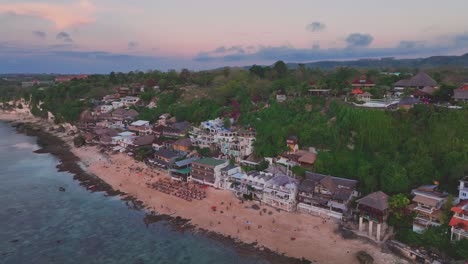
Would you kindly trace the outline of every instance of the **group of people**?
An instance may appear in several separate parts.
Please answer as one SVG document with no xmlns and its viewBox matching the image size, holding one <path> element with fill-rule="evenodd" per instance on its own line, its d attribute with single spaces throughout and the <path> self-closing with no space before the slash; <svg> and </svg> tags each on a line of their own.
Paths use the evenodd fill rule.
<svg viewBox="0 0 468 264">
<path fill-rule="evenodd" d="M 195 184 L 185 183 L 176 181 L 172 181 L 168 179 L 159 179 L 158 181 L 148 185 L 153 188 L 164 193 L 173 195 L 188 201 L 197 200 L 201 200 L 207 197 L 205 191 Z"/>
</svg>

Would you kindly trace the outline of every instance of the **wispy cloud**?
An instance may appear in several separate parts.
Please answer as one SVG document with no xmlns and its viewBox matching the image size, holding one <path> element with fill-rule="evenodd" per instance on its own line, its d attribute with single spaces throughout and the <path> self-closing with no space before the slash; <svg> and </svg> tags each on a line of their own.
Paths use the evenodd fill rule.
<svg viewBox="0 0 468 264">
<path fill-rule="evenodd" d="M 66 32 L 60 32 L 56 35 L 56 39 L 61 40 L 63 40 L 65 42 L 73 42 L 73 39 L 72 39 L 70 34 Z"/>
<path fill-rule="evenodd" d="M 128 41 L 128 49 L 131 50 L 132 50 L 138 47 L 139 45 L 139 43 L 134 41 L 130 41 L 129 43 Z"/>
<path fill-rule="evenodd" d="M 322 49 L 315 45 L 311 48 L 297 48 L 289 46 L 259 46 L 252 50 L 248 50 L 242 46 L 233 46 L 237 48 L 226 48 L 222 47 L 209 51 L 201 52 L 194 57 L 194 61 L 201 62 L 215 62 L 224 63 L 250 61 L 267 62 L 282 60 L 293 62 L 299 62 L 325 60 L 348 59 L 369 58 L 393 56 L 422 56 L 436 54 L 446 54 L 451 52 L 461 50 L 468 53 L 468 34 L 457 35 L 449 39 L 450 44 L 429 44 L 424 41 L 402 41 L 394 47 L 382 48 L 369 48 L 368 46 L 372 40 L 372 36 L 368 35 L 359 34 L 359 36 L 354 36 L 347 42 L 348 46 L 342 48 Z M 226 53 L 227 49 L 232 52 Z"/>
<path fill-rule="evenodd" d="M 158 69 L 162 70 L 188 68 L 193 68 L 199 65 L 190 60 L 173 57 L 165 57 L 143 56 L 116 53 L 112 53 L 104 51 L 79 51 L 80 47 L 71 43 L 45 46 L 25 46 L 17 43 L 9 42 L 0 42 L 0 73 L 19 73 L 23 72 L 34 73 L 107 73 L 113 71 L 118 71 L 127 72 L 133 70 L 140 70 L 145 71 L 151 69 Z M 40 63 L 46 61 L 46 64 Z"/>
<path fill-rule="evenodd" d="M 66 3 L 56 4 L 40 2 L 32 2 L 10 3 L 0 3 L 0 13 L 14 13 L 20 15 L 25 15 L 40 18 L 52 22 L 57 29 L 63 29 L 84 24 L 92 23 L 96 20 L 93 15 L 96 10 L 95 6 L 88 0 L 81 0 L 74 3 Z"/>
<path fill-rule="evenodd" d="M 47 35 L 45 32 L 42 31 L 32 31 L 32 34 L 36 37 L 43 39 L 44 39 L 48 36 Z"/>
<path fill-rule="evenodd" d="M 372 42 L 374 37 L 368 34 L 354 33 L 352 33 L 345 39 L 348 46 L 349 47 L 365 47 L 369 46 Z"/>
<path fill-rule="evenodd" d="M 321 22 L 316 21 L 311 23 L 306 26 L 306 29 L 311 32 L 316 32 L 324 30 L 326 27 L 326 25 Z"/>
<path fill-rule="evenodd" d="M 457 36 L 456 35 L 455 41 L 457 44 L 458 45 L 468 47 L 468 32 Z"/>
<path fill-rule="evenodd" d="M 423 41 L 410 41 L 404 40 L 399 42 L 398 48 L 405 49 L 423 48 L 424 48 L 425 44 L 425 42 Z"/>
</svg>

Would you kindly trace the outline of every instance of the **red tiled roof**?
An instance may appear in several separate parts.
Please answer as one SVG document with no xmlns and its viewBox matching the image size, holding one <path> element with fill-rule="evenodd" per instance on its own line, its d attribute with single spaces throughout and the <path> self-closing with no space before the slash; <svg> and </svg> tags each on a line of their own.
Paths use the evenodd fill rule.
<svg viewBox="0 0 468 264">
<path fill-rule="evenodd" d="M 449 223 L 449 226 L 451 226 L 455 227 L 459 229 L 463 228 L 466 231 L 468 231 L 468 220 L 464 220 L 459 218 L 453 217 L 452 218 Z"/>
<path fill-rule="evenodd" d="M 354 95 L 359 94 L 363 94 L 363 91 L 361 89 L 357 88 L 355 89 L 353 89 L 351 93 L 352 94 Z"/>
<path fill-rule="evenodd" d="M 464 91 L 468 91 L 468 84 L 465 84 L 458 89 L 460 89 Z"/>
<path fill-rule="evenodd" d="M 464 207 L 468 207 L 468 200 L 463 200 L 454 207 L 451 208 L 451 211 L 455 212 L 460 214 L 463 213 L 468 215 L 468 211 L 464 209 Z"/>
<path fill-rule="evenodd" d="M 353 85 L 373 85 L 374 83 L 373 81 L 369 80 L 364 76 L 361 76 L 360 79 L 357 79 L 352 82 Z"/>
</svg>

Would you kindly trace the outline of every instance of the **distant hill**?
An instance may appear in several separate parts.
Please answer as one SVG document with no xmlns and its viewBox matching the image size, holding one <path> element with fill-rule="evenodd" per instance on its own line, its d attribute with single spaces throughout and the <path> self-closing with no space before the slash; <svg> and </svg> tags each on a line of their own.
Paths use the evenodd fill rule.
<svg viewBox="0 0 468 264">
<path fill-rule="evenodd" d="M 291 69 L 296 69 L 299 64 L 304 64 L 309 68 L 320 68 L 326 70 L 331 70 L 337 67 L 367 68 L 382 69 L 400 69 L 402 68 L 415 69 L 443 67 L 459 67 L 468 68 L 468 53 L 460 56 L 434 56 L 425 58 L 405 59 L 384 58 L 370 59 L 364 59 L 345 61 L 325 61 L 297 63 L 287 63 L 287 66 Z M 248 70 L 251 66 L 242 67 Z"/>
<path fill-rule="evenodd" d="M 443 67 L 447 66 L 452 67 L 468 67 L 468 53 L 460 56 L 434 56 L 426 58 L 406 59 L 395 59 L 391 58 L 373 59 L 364 59 L 348 61 L 323 61 L 307 63 L 302 63 L 311 68 L 333 69 L 337 67 L 369 68 L 381 68 L 379 69 L 388 68 L 426 68 Z M 293 69 L 298 67 L 299 63 L 287 63 L 288 67 Z"/>
</svg>

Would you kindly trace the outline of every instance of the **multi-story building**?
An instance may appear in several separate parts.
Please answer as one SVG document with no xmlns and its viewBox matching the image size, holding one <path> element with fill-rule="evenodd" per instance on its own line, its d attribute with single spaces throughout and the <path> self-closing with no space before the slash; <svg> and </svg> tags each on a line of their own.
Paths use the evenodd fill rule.
<svg viewBox="0 0 468 264">
<path fill-rule="evenodd" d="M 263 196 L 263 191 L 267 182 L 273 178 L 273 174 L 264 172 L 251 171 L 246 174 L 241 172 L 230 175 L 229 176 L 226 181 L 225 188 L 229 190 L 234 192 L 238 196 L 251 195 L 252 199 L 261 201 Z"/>
<path fill-rule="evenodd" d="M 182 130 L 169 126 L 161 125 L 159 125 L 153 128 L 153 134 L 160 136 L 174 138 L 184 137 L 186 132 Z"/>
<path fill-rule="evenodd" d="M 199 128 L 195 127 L 190 131 L 189 135 L 193 145 L 203 148 L 206 147 L 215 147 L 219 149 L 223 156 L 223 158 L 233 159 L 238 162 L 253 153 L 253 144 L 255 141 L 255 131 L 247 131 L 241 130 L 237 131 L 224 128 L 220 119 L 216 119 L 204 122 L 203 121 Z"/>
<path fill-rule="evenodd" d="M 231 188 L 231 178 L 235 177 L 239 178 L 245 175 L 242 171 L 241 166 L 229 165 L 221 169 L 221 179 L 220 186 L 225 189 L 229 189 L 230 186 Z"/>
<path fill-rule="evenodd" d="M 111 115 L 113 120 L 123 122 L 121 121 L 128 120 L 134 120 L 139 114 L 138 112 L 132 109 L 128 110 L 122 109 L 117 109 L 113 111 Z"/>
<path fill-rule="evenodd" d="M 198 159 L 194 157 L 193 157 L 191 158 L 190 158 L 174 162 L 170 170 L 170 175 L 172 179 L 185 182 L 188 180 L 191 174 L 192 168 L 192 162 Z"/>
<path fill-rule="evenodd" d="M 451 240 L 453 240 L 468 239 L 468 200 L 463 200 L 455 206 L 451 208 L 451 211 L 455 213 L 449 223 L 449 226 L 451 226 Z"/>
<path fill-rule="evenodd" d="M 440 226 L 440 219 L 442 215 L 442 206 L 447 202 L 448 194 L 437 191 L 437 185 L 429 185 L 423 186 L 413 190 L 412 193 L 414 195 L 413 202 L 409 208 L 417 214 L 413 222 L 413 231 L 420 233 L 426 229 L 431 226 Z"/>
<path fill-rule="evenodd" d="M 110 112 L 115 108 L 111 105 L 110 105 L 104 104 L 106 105 L 102 105 L 98 106 L 100 114 L 101 113 L 108 113 Z"/>
<path fill-rule="evenodd" d="M 128 107 L 134 105 L 140 100 L 139 97 L 129 96 L 125 96 L 127 97 L 123 97 L 121 100 L 124 105 L 124 106 Z"/>
<path fill-rule="evenodd" d="M 367 79 L 365 75 L 361 75 L 359 79 L 354 80 L 351 85 L 353 88 L 354 89 L 362 89 L 360 90 L 368 89 L 374 87 L 375 87 L 375 83 L 371 80 Z"/>
<path fill-rule="evenodd" d="M 215 141 L 217 140 L 215 136 L 220 132 L 228 132 L 228 130 L 223 127 L 222 120 L 218 118 L 218 119 L 206 121 L 201 123 L 200 127 L 193 127 L 189 134 L 191 140 L 193 145 L 203 148 L 206 147 L 210 147 L 218 142 Z"/>
<path fill-rule="evenodd" d="M 341 219 L 348 210 L 348 206 L 352 199 L 358 196 L 358 193 L 356 189 L 357 181 L 349 179 L 328 176 L 316 173 L 306 172 L 305 179 L 299 184 L 298 199 L 298 203 L 297 207 L 299 211 L 319 215 L 325 215 Z"/>
<path fill-rule="evenodd" d="M 112 137 L 112 144 L 117 145 L 118 145 L 123 148 L 127 148 L 129 146 L 133 145 L 133 143 L 136 137 L 136 133 L 126 131 L 128 132 L 123 132 L 118 134 L 118 136 L 116 136 Z"/>
<path fill-rule="evenodd" d="M 253 153 L 253 144 L 255 141 L 255 132 L 251 131 L 231 131 L 227 132 L 220 132 L 215 135 L 215 140 L 220 149 L 221 152 L 225 158 L 231 158 L 238 162 Z"/>
<path fill-rule="evenodd" d="M 273 207 L 290 212 L 296 210 L 296 197 L 298 189 L 298 180 L 282 175 L 277 175 L 272 178 L 266 182 L 263 192 L 262 202 Z"/>
<path fill-rule="evenodd" d="M 113 101 L 111 104 L 113 108 L 114 109 L 123 108 L 125 106 L 123 102 L 121 101 Z"/>
<path fill-rule="evenodd" d="M 139 121 L 132 122 L 128 128 L 131 131 L 137 132 L 140 135 L 148 135 L 152 133 L 152 128 L 149 121 L 141 120 L 137 120 Z"/>
<path fill-rule="evenodd" d="M 366 224 L 366 220 L 368 227 L 368 237 L 375 238 L 378 242 L 382 239 L 385 233 L 386 229 L 386 222 L 388 215 L 389 210 L 388 203 L 389 196 L 381 191 L 377 191 L 357 200 L 359 213 L 359 232 L 365 232 Z M 376 225 L 375 235 L 374 233 L 374 224 Z"/>
<path fill-rule="evenodd" d="M 468 239 L 468 176 L 467 176 L 460 180 L 459 191 L 459 203 L 455 206 L 450 209 L 454 214 L 450 222 L 449 221 L 449 226 L 451 226 L 451 240 Z"/>
<path fill-rule="evenodd" d="M 468 200 L 468 176 L 465 176 L 461 181 L 460 179 L 460 184 L 458 188 L 459 192 L 459 200 Z"/>
<path fill-rule="evenodd" d="M 216 159 L 210 158 L 202 158 L 202 159 L 192 162 L 191 180 L 199 183 L 208 185 L 212 186 L 216 188 L 222 188 L 222 179 L 221 170 L 229 165 L 229 161 L 225 160 Z"/>
<path fill-rule="evenodd" d="M 177 158 L 181 158 L 179 154 L 169 150 L 164 149 L 160 149 L 154 152 L 154 158 L 151 163 L 157 167 L 164 169 L 169 170 L 171 167 L 175 162 Z"/>
</svg>

